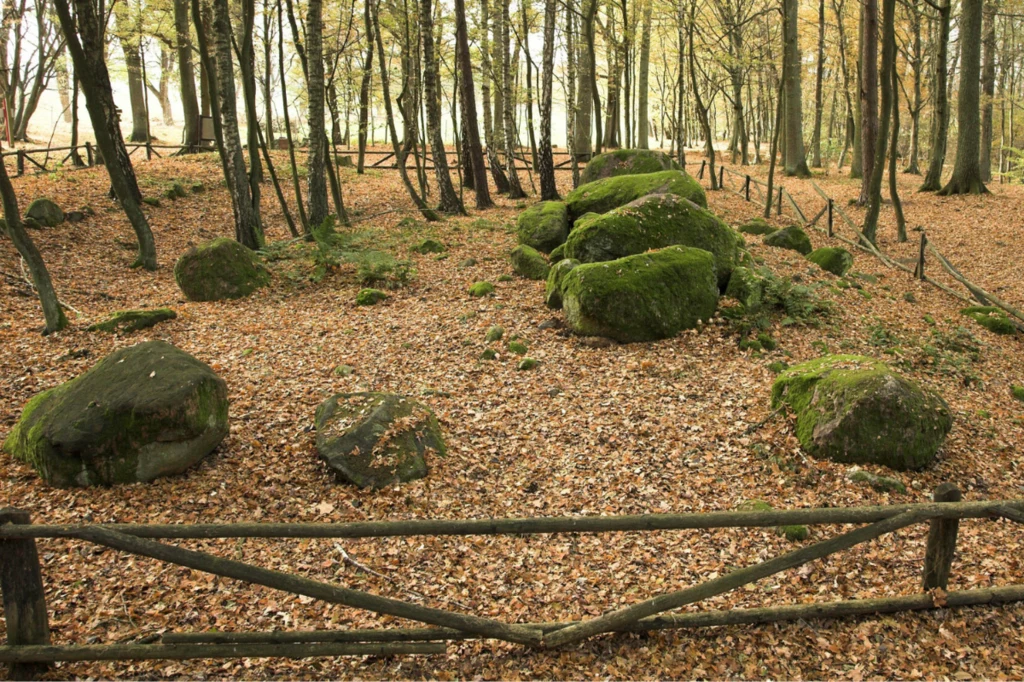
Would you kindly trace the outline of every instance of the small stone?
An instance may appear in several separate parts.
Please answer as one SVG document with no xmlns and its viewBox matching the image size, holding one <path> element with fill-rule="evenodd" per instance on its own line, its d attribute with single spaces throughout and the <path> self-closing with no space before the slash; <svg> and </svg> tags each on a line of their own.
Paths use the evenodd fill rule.
<svg viewBox="0 0 1024 682">
<path fill-rule="evenodd" d="M 335 376 L 340 377 L 345 377 L 349 376 L 353 374 L 355 370 L 352 366 L 346 364 L 342 364 L 334 368 L 333 372 Z"/>
<path fill-rule="evenodd" d="M 489 348 L 484 350 L 481 354 L 480 359 L 489 361 L 497 359 L 497 354 L 495 350 Z"/>
<path fill-rule="evenodd" d="M 517 370 L 524 371 L 533 369 L 538 365 L 538 361 L 534 359 L 530 358 L 524 358 L 517 364 Z"/>
<path fill-rule="evenodd" d="M 482 297 L 492 295 L 495 290 L 494 285 L 489 282 L 483 281 L 479 281 L 469 287 L 469 294 L 474 297 Z"/>
<path fill-rule="evenodd" d="M 618 343 L 610 338 L 595 336 L 590 336 L 588 337 L 584 337 L 579 340 L 581 344 L 587 347 L 596 349 L 609 348 L 618 345 Z"/>
<path fill-rule="evenodd" d="M 486 331 L 485 340 L 488 344 L 499 340 L 504 336 L 505 331 L 503 327 L 499 325 L 493 325 Z"/>
<path fill-rule="evenodd" d="M 442 253 L 446 251 L 446 247 L 439 241 L 432 239 L 425 239 L 412 247 L 411 251 L 421 254 L 438 253 Z"/>
<path fill-rule="evenodd" d="M 513 340 L 509 342 L 508 347 L 509 351 L 516 354 L 521 356 L 526 354 L 527 350 L 527 346 L 522 342 Z"/>
<path fill-rule="evenodd" d="M 466 259 L 459 263 L 458 268 L 465 268 L 472 267 L 478 264 L 478 261 L 474 258 L 471 257 Z"/>
<path fill-rule="evenodd" d="M 357 305 L 362 306 L 369 306 L 374 305 L 389 298 L 388 294 L 378 289 L 364 288 L 357 294 L 356 301 Z"/>
<path fill-rule="evenodd" d="M 555 329 L 561 328 L 563 324 L 559 319 L 555 318 L 550 318 L 543 321 L 538 325 L 538 329 L 542 330 Z"/>
</svg>

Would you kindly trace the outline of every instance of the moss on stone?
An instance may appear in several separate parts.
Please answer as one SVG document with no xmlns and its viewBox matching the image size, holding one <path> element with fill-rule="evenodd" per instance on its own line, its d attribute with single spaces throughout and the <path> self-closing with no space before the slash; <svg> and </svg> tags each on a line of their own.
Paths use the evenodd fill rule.
<svg viewBox="0 0 1024 682">
<path fill-rule="evenodd" d="M 790 227 L 774 232 L 765 237 L 763 243 L 769 246 L 796 251 L 805 256 L 809 255 L 814 250 L 806 233 L 798 225 L 791 225 Z"/>
<path fill-rule="evenodd" d="M 524 244 L 520 244 L 510 253 L 510 259 L 514 271 L 521 276 L 533 280 L 542 280 L 547 278 L 549 270 L 549 265 L 543 256 L 534 248 Z"/>
<path fill-rule="evenodd" d="M 523 358 L 517 365 L 517 370 L 521 371 L 532 370 L 539 364 L 538 361 L 532 358 Z"/>
<path fill-rule="evenodd" d="M 744 267 L 735 267 L 732 272 L 727 286 L 725 290 L 725 295 L 741 303 L 745 311 L 751 313 L 755 312 L 761 308 L 766 284 L 765 279 L 752 269 Z"/>
<path fill-rule="evenodd" d="M 784 361 L 773 361 L 767 366 L 768 370 L 775 374 L 779 374 L 789 368 L 789 364 Z"/>
<path fill-rule="evenodd" d="M 212 301 L 241 298 L 249 295 L 255 290 L 268 284 L 270 280 L 270 274 L 260 262 L 255 253 L 235 240 L 224 238 L 218 238 L 193 247 L 180 257 L 174 268 L 176 282 L 188 299 L 194 301 Z"/>
<path fill-rule="evenodd" d="M 681 166 L 666 153 L 654 150 L 634 149 L 621 149 L 610 152 L 595 155 L 589 160 L 580 177 L 580 183 L 584 184 L 605 178 L 626 175 L 638 175 L 655 173 L 668 170 L 681 170 Z"/>
<path fill-rule="evenodd" d="M 565 258 L 564 251 L 565 253 L 565 244 L 563 243 L 551 250 L 549 254 L 549 258 L 551 263 L 557 263 Z"/>
<path fill-rule="evenodd" d="M 550 252 L 564 242 L 568 234 L 568 216 L 566 204 L 560 201 L 542 201 L 526 209 L 518 216 L 516 229 L 519 243 L 533 248 L 542 252 Z"/>
<path fill-rule="evenodd" d="M 673 245 L 693 247 L 713 253 L 719 286 L 724 289 L 739 258 L 739 235 L 711 212 L 686 199 L 670 194 L 651 194 L 601 215 L 589 216 L 578 221 L 566 242 L 565 255 L 585 263 L 607 261 Z"/>
<path fill-rule="evenodd" d="M 47 227 L 54 227 L 64 222 L 65 215 L 62 209 L 52 200 L 48 198 L 42 197 L 34 200 L 29 206 L 25 213 L 26 218 L 30 218 L 36 221 L 41 225 Z"/>
<path fill-rule="evenodd" d="M 481 297 L 491 295 L 493 294 L 495 290 L 494 285 L 489 282 L 481 281 L 471 285 L 468 290 L 470 295 L 476 297 Z"/>
<path fill-rule="evenodd" d="M 805 257 L 810 261 L 818 265 L 824 270 L 839 277 L 844 276 L 850 269 L 854 262 L 854 256 L 847 250 L 840 247 L 823 247 L 813 251 Z"/>
<path fill-rule="evenodd" d="M 517 355 L 524 356 L 527 352 L 528 348 L 523 342 L 514 340 L 509 342 L 507 346 L 509 351 Z"/>
<path fill-rule="evenodd" d="M 505 331 L 503 327 L 499 325 L 492 325 L 487 331 L 485 337 L 485 342 L 492 343 L 501 339 L 504 335 Z"/>
<path fill-rule="evenodd" d="M 177 318 L 176 312 L 168 308 L 159 308 L 144 310 L 128 310 L 115 312 L 106 320 L 90 325 L 86 331 L 97 331 L 112 332 L 119 331 L 125 333 L 129 333 L 154 326 L 160 322 Z"/>
<path fill-rule="evenodd" d="M 699 321 L 709 320 L 717 308 L 718 290 L 712 254 L 701 249 L 673 246 L 653 252 L 626 257 L 613 261 L 581 265 L 566 273 L 562 286 L 563 305 L 569 325 L 576 334 L 583 336 L 602 336 L 622 342 L 649 341 L 672 337 L 681 330 L 695 327 Z"/>
<path fill-rule="evenodd" d="M 562 309 L 562 285 L 566 275 L 581 263 L 577 260 L 573 259 L 564 259 L 555 263 L 551 268 L 546 282 L 545 291 L 545 303 L 549 308 L 556 309 Z"/>
<path fill-rule="evenodd" d="M 772 225 L 765 219 L 761 217 L 756 217 L 738 226 L 738 231 L 743 234 L 760 235 L 769 235 L 779 230 Z"/>
<path fill-rule="evenodd" d="M 704 191 L 699 182 L 683 171 L 672 170 L 642 175 L 627 175 L 603 179 L 582 185 L 567 195 L 566 200 L 570 222 L 589 212 L 604 213 L 652 193 L 673 194 L 690 200 L 702 207 L 707 208 L 707 201 Z"/>
<path fill-rule="evenodd" d="M 982 326 L 996 334 L 1011 335 L 1017 332 L 1016 327 L 1003 310 L 997 307 L 991 306 L 973 306 L 960 310 L 961 314 L 968 316 Z"/>
<path fill-rule="evenodd" d="M 489 348 L 484 350 L 481 354 L 480 359 L 488 361 L 495 360 L 497 356 L 497 354 L 495 350 Z"/>
<path fill-rule="evenodd" d="M 951 412 L 942 398 L 895 374 L 882 363 L 867 357 L 850 355 L 829 355 L 796 366 L 782 373 L 773 385 L 771 402 L 774 409 L 787 404 L 796 413 L 796 434 L 803 448 L 811 455 L 839 462 L 878 464 L 899 470 L 924 468 L 933 460 L 952 424 Z"/>
<path fill-rule="evenodd" d="M 1012 385 L 1011 388 L 1011 394 L 1015 399 L 1019 401 L 1024 402 L 1024 386 Z"/>
<path fill-rule="evenodd" d="M 446 251 L 446 247 L 440 242 L 434 239 L 427 238 L 419 242 L 410 249 L 414 252 L 420 254 L 443 253 Z"/>
<path fill-rule="evenodd" d="M 389 298 L 388 294 L 380 290 L 371 288 L 364 288 L 358 292 L 356 299 L 357 306 L 372 306 Z"/>
<path fill-rule="evenodd" d="M 881 476 L 862 470 L 858 470 L 851 473 L 848 477 L 851 482 L 867 484 L 879 492 L 897 492 L 903 494 L 907 493 L 907 488 L 901 481 L 893 477 Z"/>
</svg>

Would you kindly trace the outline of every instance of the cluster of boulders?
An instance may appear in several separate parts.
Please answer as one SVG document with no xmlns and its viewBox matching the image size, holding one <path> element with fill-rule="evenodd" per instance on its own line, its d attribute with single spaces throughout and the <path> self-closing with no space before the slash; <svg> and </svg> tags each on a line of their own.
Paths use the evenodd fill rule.
<svg viewBox="0 0 1024 682">
<path fill-rule="evenodd" d="M 854 261 L 852 253 L 842 247 L 822 247 L 815 250 L 808 236 L 800 226 L 794 225 L 781 229 L 775 227 L 762 218 L 755 218 L 738 227 L 739 233 L 763 236 L 763 243 L 768 246 L 795 251 L 824 270 L 840 277 L 844 275 L 852 268 Z"/>
<path fill-rule="evenodd" d="M 165 341 L 149 341 L 115 351 L 79 376 L 32 398 L 3 445 L 5 452 L 30 465 L 51 485 L 66 487 L 147 482 L 184 471 L 209 455 L 229 433 L 227 384 L 206 364 Z M 374 489 L 426 476 L 428 452 L 443 456 L 447 450 L 437 418 L 427 406 L 400 395 L 380 393 L 341 393 L 326 400 L 315 413 L 317 451 L 338 478 L 362 487 Z"/>
<path fill-rule="evenodd" d="M 546 304 L 553 308 L 563 308 L 569 327 L 578 335 L 607 337 L 621 342 L 648 341 L 667 338 L 709 319 L 717 308 L 719 293 L 724 290 L 742 255 L 743 237 L 708 210 L 703 187 L 662 152 L 642 150 L 623 150 L 594 157 L 588 164 L 583 183 L 563 200 L 542 202 L 526 209 L 518 218 L 517 231 L 520 244 L 511 254 L 512 266 L 518 274 L 533 279 L 546 279 Z"/>
</svg>

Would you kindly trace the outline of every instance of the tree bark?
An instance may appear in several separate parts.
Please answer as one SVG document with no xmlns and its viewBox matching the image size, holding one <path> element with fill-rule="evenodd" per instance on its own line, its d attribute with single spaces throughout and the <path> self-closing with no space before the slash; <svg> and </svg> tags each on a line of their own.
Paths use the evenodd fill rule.
<svg viewBox="0 0 1024 682">
<path fill-rule="evenodd" d="M 594 23 L 597 7 L 597 0 L 583 0 L 581 26 L 585 38 L 578 46 L 578 86 L 574 127 L 574 152 L 580 160 L 588 160 L 593 153 L 592 136 L 592 117 L 594 113 L 594 85 L 596 65 L 593 57 L 594 47 Z"/>
<path fill-rule="evenodd" d="M 861 163 L 862 179 L 859 203 L 866 204 L 870 199 L 870 186 L 876 158 L 878 131 L 878 47 L 877 42 L 878 22 L 877 15 L 878 7 L 877 0 L 863 0 L 861 5 L 860 44 L 860 84 L 861 126 L 859 127 L 861 139 Z"/>
<path fill-rule="evenodd" d="M 785 127 L 786 151 L 785 176 L 810 177 L 810 172 L 807 166 L 803 141 L 801 79 L 802 62 L 799 45 L 798 16 L 798 0 L 784 0 L 785 15 L 784 32 L 784 50 L 786 54 L 786 69 L 783 74 L 785 85 Z"/>
<path fill-rule="evenodd" d="M 103 56 L 104 48 L 103 29 L 91 0 L 75 0 L 76 17 L 72 18 L 68 0 L 54 0 L 54 8 L 59 18 L 69 51 L 86 97 L 86 104 L 96 139 L 97 146 L 101 153 L 115 194 L 133 227 L 139 244 L 138 257 L 132 266 L 154 271 L 157 266 L 155 242 L 147 220 L 140 207 L 141 195 L 130 159 L 118 126 L 110 79 Z"/>
<path fill-rule="evenodd" d="M 542 57 L 541 89 L 539 97 L 540 121 L 540 144 L 538 152 L 538 167 L 542 200 L 557 200 L 559 196 L 556 185 L 551 140 L 551 120 L 554 59 L 554 46 L 556 11 L 556 0 L 544 0 L 543 52 Z"/>
<path fill-rule="evenodd" d="M 515 157 L 517 134 L 513 112 L 514 106 L 514 93 L 510 66 L 509 43 L 509 29 L 510 25 L 509 0 L 497 0 L 500 4 L 500 15 L 501 21 L 500 30 L 501 36 L 500 40 L 502 89 L 506 159 L 508 167 L 507 172 L 509 183 L 509 198 L 514 199 L 526 198 L 526 194 L 521 185 L 515 166 Z"/>
<path fill-rule="evenodd" d="M 374 37 L 371 16 L 371 0 L 364 0 L 364 28 L 367 44 L 361 79 L 359 97 L 358 130 L 357 143 L 358 147 L 357 174 L 363 174 L 365 166 L 365 155 L 368 133 L 370 93 L 372 78 L 374 47 Z"/>
<path fill-rule="evenodd" d="M 184 126 L 183 142 L 186 151 L 194 151 L 198 149 L 200 141 L 200 112 L 196 89 L 189 24 L 188 0 L 174 0 L 174 14 L 176 38 L 175 42 L 178 60 L 179 82 L 179 90 L 183 108 Z"/>
<path fill-rule="evenodd" d="M 329 215 L 329 210 L 325 168 L 326 160 L 324 97 L 323 33 L 322 0 L 309 0 L 305 28 L 305 39 L 307 71 L 307 96 L 309 139 L 309 148 L 307 164 L 308 219 L 312 228 L 318 228 Z"/>
<path fill-rule="evenodd" d="M 468 31 L 465 8 L 465 0 L 455 0 L 456 38 L 456 57 L 459 63 L 459 91 L 463 120 L 463 136 L 467 146 L 470 166 L 473 174 L 473 188 L 476 193 L 476 209 L 485 209 L 493 206 L 488 187 L 486 167 L 478 126 L 471 57 L 468 38 Z"/>
<path fill-rule="evenodd" d="M 648 149 L 649 143 L 649 121 L 648 100 L 651 32 L 653 3 L 649 1 L 644 7 L 643 13 L 639 65 L 639 78 L 637 86 L 638 102 L 637 125 L 637 147 L 641 149 Z"/>
<path fill-rule="evenodd" d="M 877 242 L 877 226 L 881 203 L 881 188 L 885 167 L 885 157 L 888 140 L 890 117 L 894 98 L 892 74 L 895 57 L 895 28 L 894 24 L 895 0 L 883 0 L 882 25 L 882 36 L 883 42 L 881 60 L 881 107 L 878 125 L 874 163 L 870 179 L 867 209 L 862 233 L 872 244 Z"/>
<path fill-rule="evenodd" d="M 812 166 L 816 168 L 822 168 L 821 149 L 821 139 L 823 104 L 823 83 L 825 52 L 825 0 L 819 0 L 818 15 L 818 47 L 815 89 L 815 105 L 814 126 L 812 136 Z"/>
<path fill-rule="evenodd" d="M 988 192 L 982 179 L 979 161 L 981 48 L 983 15 L 983 0 L 963 0 L 960 27 L 961 75 L 958 96 L 958 133 L 957 152 L 952 176 L 945 186 L 939 191 L 939 195 L 944 196 L 959 194 L 983 194 Z"/>
<path fill-rule="evenodd" d="M 491 82 L 498 82 L 494 75 L 489 36 L 490 30 L 490 9 L 488 0 L 481 0 L 481 44 L 480 51 L 482 64 L 481 75 L 481 88 L 483 100 L 484 124 L 484 132 L 487 158 L 491 171 L 491 175 L 498 193 L 503 194 L 509 192 L 509 181 L 503 169 L 497 154 L 497 149 L 502 146 L 501 138 L 496 131 L 501 126 L 496 126 L 495 117 L 492 112 Z M 495 106 L 500 98 L 500 88 L 494 94 Z M 497 119 L 501 116 L 499 112 Z"/>
<path fill-rule="evenodd" d="M 939 9 L 939 26 L 934 63 L 933 93 L 935 98 L 932 117 L 933 131 L 929 167 L 919 191 L 937 191 L 942 187 L 941 179 L 945 158 L 948 133 L 949 111 L 947 85 L 947 64 L 950 29 L 951 0 L 947 0 Z"/>
<path fill-rule="evenodd" d="M 993 100 L 995 92 L 995 63 L 996 41 L 995 19 L 996 9 L 994 0 L 988 0 L 984 6 L 983 31 L 983 62 L 981 79 L 982 91 L 981 105 L 982 109 L 981 138 L 979 160 L 981 181 L 988 182 L 992 179 L 991 164 L 991 153 L 993 138 Z"/>
</svg>

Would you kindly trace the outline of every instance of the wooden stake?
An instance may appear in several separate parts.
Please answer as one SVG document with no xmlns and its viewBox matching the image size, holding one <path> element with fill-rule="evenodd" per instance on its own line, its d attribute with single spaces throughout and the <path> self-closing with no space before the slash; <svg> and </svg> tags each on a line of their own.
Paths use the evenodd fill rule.
<svg viewBox="0 0 1024 682">
<path fill-rule="evenodd" d="M 918 260 L 915 274 L 917 275 L 918 279 L 923 280 L 925 279 L 925 272 L 924 265 L 927 240 L 926 234 L 923 231 L 921 235 Z"/>
<path fill-rule="evenodd" d="M 834 225 L 833 204 L 833 199 L 829 197 L 827 205 L 827 236 L 831 239 L 833 236 Z"/>
<path fill-rule="evenodd" d="M 751 178 L 749 174 L 745 178 L 744 192 L 746 201 L 750 203 L 750 194 Z"/>
<path fill-rule="evenodd" d="M 0 540 L 0 588 L 3 592 L 4 614 L 7 628 L 7 643 L 12 646 L 31 645 L 49 645 L 50 634 L 45 596 L 36 545 L 33 539 Z M 11 663 L 9 671 L 10 679 L 33 679 L 47 670 L 48 665 L 36 663 Z M 0 509 L 0 524 L 31 524 L 29 512 L 8 508 Z"/>
<path fill-rule="evenodd" d="M 944 590 L 947 588 L 955 552 L 959 523 L 959 519 L 932 519 L 930 527 L 925 557 L 923 576 L 923 586 L 925 590 L 939 588 Z M 933 496 L 934 502 L 959 502 L 963 497 L 954 483 L 944 482 L 935 489 Z"/>
</svg>

